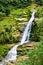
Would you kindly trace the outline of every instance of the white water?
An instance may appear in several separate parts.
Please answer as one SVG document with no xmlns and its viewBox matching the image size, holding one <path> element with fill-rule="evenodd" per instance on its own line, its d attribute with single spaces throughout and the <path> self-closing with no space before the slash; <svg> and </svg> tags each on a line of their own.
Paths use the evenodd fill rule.
<svg viewBox="0 0 43 65">
<path fill-rule="evenodd" d="M 31 29 L 32 23 L 34 19 L 34 17 L 35 11 L 33 11 L 32 15 L 28 23 L 27 24 L 27 25 L 24 31 L 23 36 L 21 40 L 21 44 L 23 44 L 27 42 L 29 42 L 29 40 Z"/>
<path fill-rule="evenodd" d="M 5 58 L 7 61 L 7 62 L 15 60 L 14 61 L 17 59 L 17 48 L 18 46 L 23 44 L 29 42 L 29 40 L 31 29 L 32 23 L 34 19 L 34 17 L 35 11 L 33 11 L 32 15 L 29 21 L 30 22 L 28 22 L 23 34 L 20 44 L 15 45 L 12 49 L 11 47 L 11 50 L 10 50 Z M 1 63 L 0 64 L 1 65 L 5 65 L 7 64 L 3 64 L 5 63 L 3 62 Z"/>
</svg>

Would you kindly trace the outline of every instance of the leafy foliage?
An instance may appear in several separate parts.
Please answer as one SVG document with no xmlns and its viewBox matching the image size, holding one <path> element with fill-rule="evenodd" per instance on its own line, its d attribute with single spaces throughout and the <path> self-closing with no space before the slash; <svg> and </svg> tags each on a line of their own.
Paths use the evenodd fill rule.
<svg viewBox="0 0 43 65">
<path fill-rule="evenodd" d="M 13 43 L 18 41 L 18 40 L 17 36 L 15 39 L 14 32 L 15 31 L 12 26 L 12 25 L 7 26 L 5 25 L 4 24 L 2 28 L 0 28 L 0 43 Z"/>
<path fill-rule="evenodd" d="M 22 23 L 26 21 L 21 20 L 23 21 L 15 20 L 15 18 L 27 18 L 27 21 L 29 19 L 31 14 L 30 10 L 34 8 L 37 10 L 36 15 L 35 15 L 37 19 L 38 17 L 38 21 L 34 21 L 37 23 L 33 23 L 32 28 L 30 39 L 30 40 L 34 41 L 39 41 L 41 36 L 43 36 L 43 17 L 42 19 L 43 15 L 43 0 L 0 0 L 0 48 L 1 52 L 0 50 L 0 55 L 2 55 L 2 56 L 6 54 L 7 51 L 8 53 L 9 47 L 8 49 L 7 45 L 4 44 L 11 43 L 15 43 L 19 41 L 19 37 L 16 36 L 16 34 L 19 34 L 17 33 L 21 31 L 19 28 L 23 26 L 19 26 L 18 23 Z M 40 46 L 35 46 L 34 50 L 28 52 L 28 50 L 24 52 L 23 50 L 25 56 L 25 54 L 29 57 L 30 55 L 30 58 L 23 61 L 17 64 L 18 65 L 39 65 L 37 64 L 42 65 L 43 65 L 43 52 L 42 54 L 43 50 L 42 51 L 43 47 L 42 49 L 43 45 L 42 43 L 43 43 L 43 42 L 39 42 L 41 43 L 38 42 L 38 44 Z M 35 3 L 36 6 L 32 5 L 34 6 L 29 6 L 33 3 Z"/>
<path fill-rule="evenodd" d="M 41 8 L 42 7 L 38 7 L 37 10 L 36 17 L 39 17 L 37 18 L 43 17 L 43 7 Z"/>
<path fill-rule="evenodd" d="M 35 2 L 39 5 L 43 5 L 43 0 L 35 0 Z"/>
<path fill-rule="evenodd" d="M 17 62 L 14 64 L 19 65 L 37 65 L 35 64 L 39 65 L 43 65 L 43 38 L 42 36 L 40 42 L 37 42 L 35 46 L 34 45 L 34 49 L 30 50 L 29 49 L 26 53 L 26 57 L 27 55 L 28 59 L 25 59 L 19 62 L 20 63 Z M 24 52 L 23 51 L 23 53 L 24 53 Z"/>
<path fill-rule="evenodd" d="M 33 23 L 30 36 L 30 40 L 33 41 L 39 41 L 40 39 L 40 37 L 38 31 L 38 26 L 36 22 L 33 22 Z"/>
</svg>

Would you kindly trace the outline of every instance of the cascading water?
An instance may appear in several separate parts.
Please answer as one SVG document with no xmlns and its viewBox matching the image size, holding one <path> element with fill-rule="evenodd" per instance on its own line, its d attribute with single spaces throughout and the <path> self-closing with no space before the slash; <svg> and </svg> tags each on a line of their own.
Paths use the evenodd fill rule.
<svg viewBox="0 0 43 65">
<path fill-rule="evenodd" d="M 30 22 L 28 22 L 23 34 L 20 44 L 15 45 L 8 53 L 6 57 L 4 58 L 8 61 L 7 62 L 11 61 L 16 60 L 17 56 L 17 48 L 18 46 L 23 44 L 29 42 L 29 40 L 31 29 L 32 23 L 34 19 L 34 17 L 35 11 L 33 11 L 32 15 L 29 21 Z M 1 62 L 0 65 L 7 65 L 3 62 Z"/>
<path fill-rule="evenodd" d="M 27 24 L 27 25 L 24 31 L 23 36 L 21 40 L 21 43 L 19 44 L 25 44 L 23 43 L 29 42 L 30 33 L 31 29 L 32 23 L 34 19 L 35 9 L 32 14 L 32 16 Z"/>
<path fill-rule="evenodd" d="M 11 61 L 16 60 L 17 54 L 17 47 L 20 45 L 15 45 L 8 53 L 6 57 L 6 59 L 8 62 Z"/>
</svg>

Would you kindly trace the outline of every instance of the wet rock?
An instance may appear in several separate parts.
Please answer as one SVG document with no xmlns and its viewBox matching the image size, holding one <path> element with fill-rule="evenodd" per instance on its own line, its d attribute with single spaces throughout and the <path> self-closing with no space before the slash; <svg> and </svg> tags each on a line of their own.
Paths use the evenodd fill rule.
<svg viewBox="0 0 43 65">
<path fill-rule="evenodd" d="M 25 23 L 19 23 L 20 29 L 22 31 L 24 31 L 24 29 L 26 26 L 28 22 L 23 22 Z"/>
</svg>

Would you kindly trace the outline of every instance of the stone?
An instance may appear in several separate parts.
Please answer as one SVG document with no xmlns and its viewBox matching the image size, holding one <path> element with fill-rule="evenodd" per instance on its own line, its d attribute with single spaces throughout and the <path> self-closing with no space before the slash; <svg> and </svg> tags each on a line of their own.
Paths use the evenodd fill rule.
<svg viewBox="0 0 43 65">
<path fill-rule="evenodd" d="M 1 55 L 0 57 L 0 61 L 2 61 L 4 59 Z"/>
</svg>

